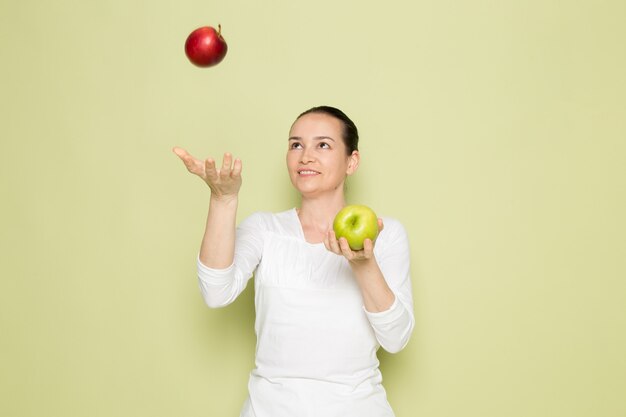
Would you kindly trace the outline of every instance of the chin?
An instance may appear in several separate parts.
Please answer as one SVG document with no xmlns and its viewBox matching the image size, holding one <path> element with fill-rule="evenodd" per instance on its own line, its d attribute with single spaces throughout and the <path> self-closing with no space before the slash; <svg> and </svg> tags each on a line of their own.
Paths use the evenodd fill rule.
<svg viewBox="0 0 626 417">
<path fill-rule="evenodd" d="M 297 192 L 303 196 L 312 196 L 318 193 L 318 191 L 316 188 L 310 187 L 300 187 L 296 186 L 295 188 Z"/>
</svg>

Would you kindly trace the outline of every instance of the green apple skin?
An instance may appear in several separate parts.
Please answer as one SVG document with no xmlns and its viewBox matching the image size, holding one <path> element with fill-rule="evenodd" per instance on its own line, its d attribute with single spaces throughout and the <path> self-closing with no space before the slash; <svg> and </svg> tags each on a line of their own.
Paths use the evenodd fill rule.
<svg viewBox="0 0 626 417">
<path fill-rule="evenodd" d="M 350 205 L 343 207 L 336 216 L 333 223 L 333 229 L 337 239 L 344 237 L 347 241 L 351 249 L 356 251 L 364 249 L 364 241 L 367 239 L 375 240 L 379 232 L 378 219 L 374 211 L 368 207 L 363 205 Z"/>
</svg>

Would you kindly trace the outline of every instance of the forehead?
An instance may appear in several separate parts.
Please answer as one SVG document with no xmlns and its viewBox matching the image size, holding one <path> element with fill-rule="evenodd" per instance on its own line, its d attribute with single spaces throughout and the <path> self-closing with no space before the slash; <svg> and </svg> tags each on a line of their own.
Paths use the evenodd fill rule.
<svg viewBox="0 0 626 417">
<path fill-rule="evenodd" d="M 334 117 L 323 113 L 310 113 L 301 117 L 295 121 L 290 130 L 290 136 L 297 136 L 301 137 L 314 136 L 326 136 L 338 139 L 342 136 L 343 128 L 342 122 Z"/>
</svg>

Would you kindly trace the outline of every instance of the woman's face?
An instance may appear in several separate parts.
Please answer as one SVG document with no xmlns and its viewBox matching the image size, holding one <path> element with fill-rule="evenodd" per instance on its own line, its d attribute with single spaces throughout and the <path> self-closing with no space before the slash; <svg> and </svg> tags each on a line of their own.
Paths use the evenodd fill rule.
<svg viewBox="0 0 626 417">
<path fill-rule="evenodd" d="M 357 150 L 347 156 L 347 149 L 342 137 L 343 133 L 343 125 L 341 121 L 324 113 L 308 113 L 295 121 L 290 131 L 287 158 L 287 165 L 291 181 L 294 186 L 302 195 L 315 196 L 327 192 L 343 192 L 343 186 L 346 176 L 352 174 L 358 166 L 359 156 Z"/>
</svg>

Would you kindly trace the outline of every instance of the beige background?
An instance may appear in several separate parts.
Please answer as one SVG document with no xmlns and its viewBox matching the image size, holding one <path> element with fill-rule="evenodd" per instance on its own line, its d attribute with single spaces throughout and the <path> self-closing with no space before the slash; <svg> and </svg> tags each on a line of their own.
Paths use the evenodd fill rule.
<svg viewBox="0 0 626 417">
<path fill-rule="evenodd" d="M 16 417 L 237 416 L 244 397 L 254 351 L 252 290 L 224 310 L 205 309 L 197 288 L 194 263 L 207 209 L 208 191 L 200 181 L 188 175 L 170 149 L 177 144 L 202 157 L 232 151 L 245 162 L 239 219 L 257 210 L 282 210 L 297 204 L 283 165 L 288 129 L 296 114 L 314 105 L 329 104 L 345 109 L 362 132 L 362 167 L 349 186 L 349 201 L 366 204 L 405 223 L 411 238 L 417 326 L 409 346 L 398 355 L 381 355 L 387 393 L 399 417 L 625 417 L 626 356 L 626 194 L 626 47 L 626 4 L 622 1 L 346 1 L 69 1 L 2 0 L 0 4 L 0 192 L 0 256 L 0 415 Z M 194 68 L 183 55 L 184 39 L 195 27 L 220 24 L 230 49 L 225 61 L 213 69 Z"/>
</svg>

